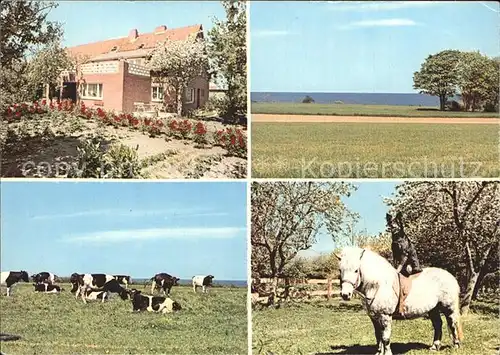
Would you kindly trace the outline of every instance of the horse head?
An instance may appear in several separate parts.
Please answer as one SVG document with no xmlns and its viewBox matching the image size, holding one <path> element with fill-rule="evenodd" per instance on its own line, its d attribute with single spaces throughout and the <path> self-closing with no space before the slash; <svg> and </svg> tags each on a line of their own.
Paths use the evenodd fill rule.
<svg viewBox="0 0 500 355">
<path fill-rule="evenodd" d="M 349 247 L 343 249 L 340 256 L 335 254 L 339 259 L 341 291 L 341 297 L 345 300 L 349 300 L 352 298 L 354 291 L 362 284 L 361 269 L 362 258 L 365 252 L 365 249 Z"/>
</svg>

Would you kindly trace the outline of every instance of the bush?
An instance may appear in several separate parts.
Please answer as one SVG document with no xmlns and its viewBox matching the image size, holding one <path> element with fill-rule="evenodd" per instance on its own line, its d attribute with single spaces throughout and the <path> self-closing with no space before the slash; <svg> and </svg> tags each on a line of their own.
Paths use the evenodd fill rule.
<svg viewBox="0 0 500 355">
<path fill-rule="evenodd" d="M 95 136 L 82 143 L 80 147 L 77 147 L 78 153 L 78 171 L 74 171 L 70 173 L 70 177 L 93 178 L 134 178 L 139 176 L 141 166 L 138 158 L 137 149 L 133 149 L 123 144 L 111 146 L 106 152 L 106 145 L 104 139 L 99 136 Z"/>
<path fill-rule="evenodd" d="M 215 145 L 218 145 L 226 149 L 228 153 L 226 154 L 229 156 L 234 156 L 244 158 L 246 158 L 247 154 L 247 142 L 246 138 L 243 133 L 240 129 L 227 128 L 226 130 L 220 130 L 215 133 L 214 137 Z"/>
<path fill-rule="evenodd" d="M 449 111 L 462 111 L 463 109 L 463 107 L 458 101 L 454 100 L 449 100 L 451 101 L 447 101 L 446 106 Z"/>
<path fill-rule="evenodd" d="M 302 103 L 313 103 L 316 101 L 313 98 L 308 95 L 302 100 Z"/>
</svg>

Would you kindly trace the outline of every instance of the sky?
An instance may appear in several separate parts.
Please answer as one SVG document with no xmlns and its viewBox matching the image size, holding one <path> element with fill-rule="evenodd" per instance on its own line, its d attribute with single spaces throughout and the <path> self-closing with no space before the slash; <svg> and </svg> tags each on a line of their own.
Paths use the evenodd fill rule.
<svg viewBox="0 0 500 355">
<path fill-rule="evenodd" d="M 342 200 L 348 209 L 359 214 L 359 220 L 356 226 L 356 232 L 365 232 L 371 235 L 377 235 L 386 229 L 385 215 L 389 208 L 384 204 L 383 199 L 392 196 L 398 183 L 386 181 L 364 181 L 360 182 L 352 181 L 353 185 L 357 186 L 357 190 L 348 197 L 343 197 Z M 316 243 L 309 249 L 298 254 L 304 257 L 315 256 L 326 253 L 332 252 L 336 247 L 331 235 L 325 232 L 319 232 Z"/>
<path fill-rule="evenodd" d="M 149 278 L 160 272 L 165 272 L 183 279 L 189 279 L 195 275 L 213 274 L 218 280 L 246 280 L 246 184 L 237 182 L 156 183 L 84 182 L 5 182 L 1 183 L 1 211 L 1 270 L 27 270 L 30 274 L 45 271 L 52 272 L 59 276 L 69 276 L 72 272 L 88 273 L 126 274 L 136 278 Z"/>
<path fill-rule="evenodd" d="M 427 56 L 445 49 L 455 49 L 467 51 L 478 51 L 489 56 L 500 56 L 499 26 L 500 22 L 499 3 L 481 1 L 469 2 L 389 1 L 369 2 L 351 1 L 300 2 L 276 1 L 268 2 L 254 1 L 250 7 L 251 56 L 250 69 L 251 92 L 321 92 L 414 93 L 412 76 Z"/>
<path fill-rule="evenodd" d="M 127 37 L 131 29 L 137 29 L 139 34 L 153 32 L 155 28 L 161 25 L 165 25 L 169 28 L 183 27 L 202 23 L 206 35 L 208 30 L 212 27 L 214 16 L 220 19 L 225 19 L 225 12 L 219 1 L 60 1 L 58 7 L 50 12 L 48 18 L 49 20 L 62 22 L 64 31 L 63 46 L 72 46 L 121 37 Z"/>
</svg>

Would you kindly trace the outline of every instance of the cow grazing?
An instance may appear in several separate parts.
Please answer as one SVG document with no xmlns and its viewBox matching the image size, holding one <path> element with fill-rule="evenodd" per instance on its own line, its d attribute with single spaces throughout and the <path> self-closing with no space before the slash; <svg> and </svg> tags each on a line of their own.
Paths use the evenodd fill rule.
<svg viewBox="0 0 500 355">
<path fill-rule="evenodd" d="M 27 272 L 25 271 L 4 271 L 6 272 L 1 272 L 0 277 L 0 285 L 5 286 L 7 286 L 7 297 L 10 296 L 10 291 L 12 286 L 20 281 L 29 282 L 29 276 Z"/>
<path fill-rule="evenodd" d="M 207 290 L 207 288 L 212 286 L 212 281 L 214 277 L 213 275 L 202 275 L 204 276 L 199 275 L 197 276 L 193 276 L 192 281 L 193 289 L 196 294 L 196 288 L 198 287 L 202 287 L 202 291 L 204 294 Z"/>
<path fill-rule="evenodd" d="M 128 285 L 132 283 L 131 281 L 131 277 L 128 275 L 113 275 L 117 281 L 121 284 L 125 285 L 125 288 L 128 288 Z"/>
<path fill-rule="evenodd" d="M 47 283 L 35 283 L 33 284 L 35 292 L 52 293 L 59 293 L 64 290 L 64 289 L 57 285 L 55 285 Z"/>
<path fill-rule="evenodd" d="M 89 289 L 101 288 L 108 282 L 112 280 L 116 281 L 114 277 L 115 276 L 103 274 L 83 274 L 73 273 L 70 278 L 70 281 L 73 287 L 71 292 L 75 292 L 75 298 L 78 298 L 79 295 L 81 295 L 83 301 L 85 302 L 85 292 Z"/>
<path fill-rule="evenodd" d="M 163 313 L 163 314 L 181 310 L 182 308 L 178 302 L 174 301 L 168 297 L 156 296 L 142 295 L 140 290 L 132 289 L 130 292 L 132 300 L 133 311 L 146 311 L 159 313 Z"/>
<path fill-rule="evenodd" d="M 170 295 L 171 288 L 178 285 L 179 278 L 170 275 L 165 273 L 159 273 L 150 279 L 152 281 L 151 292 L 153 294 L 155 289 L 159 288 L 163 290 L 163 294 Z"/>
<path fill-rule="evenodd" d="M 33 282 L 38 284 L 41 283 L 45 283 L 54 284 L 57 277 L 57 276 L 52 273 L 48 272 L 40 272 L 40 273 L 32 275 L 31 277 Z"/>
</svg>

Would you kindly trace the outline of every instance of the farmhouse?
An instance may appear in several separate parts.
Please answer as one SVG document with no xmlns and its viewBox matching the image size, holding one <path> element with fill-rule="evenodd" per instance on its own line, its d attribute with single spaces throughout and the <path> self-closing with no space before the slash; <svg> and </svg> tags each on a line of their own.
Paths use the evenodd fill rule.
<svg viewBox="0 0 500 355">
<path fill-rule="evenodd" d="M 62 98 L 68 98 L 76 101 L 78 92 L 82 102 L 88 107 L 97 106 L 107 109 L 125 112 L 130 112 L 163 108 L 168 111 L 174 110 L 174 91 L 162 84 L 156 83 L 150 71 L 145 65 L 148 57 L 156 45 L 167 40 L 173 41 L 194 39 L 204 39 L 202 24 L 185 27 L 170 29 L 163 25 L 155 28 L 154 32 L 140 34 L 137 29 L 130 30 L 128 36 L 66 48 L 70 55 L 77 60 L 77 66 L 74 71 L 63 72 L 63 83 Z M 183 95 L 183 107 L 188 110 L 200 107 L 207 101 L 209 92 L 209 75 L 205 73 L 192 81 Z"/>
</svg>

